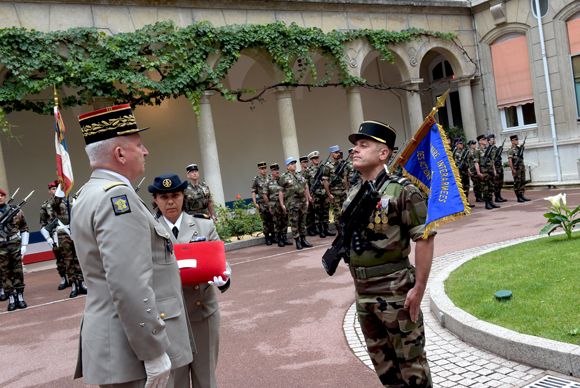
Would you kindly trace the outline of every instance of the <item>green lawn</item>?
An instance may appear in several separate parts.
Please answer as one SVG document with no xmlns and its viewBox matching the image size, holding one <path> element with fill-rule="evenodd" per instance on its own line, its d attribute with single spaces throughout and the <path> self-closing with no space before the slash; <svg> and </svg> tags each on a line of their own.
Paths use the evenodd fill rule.
<svg viewBox="0 0 580 388">
<path fill-rule="evenodd" d="M 567 240 L 566 235 L 561 235 L 544 238 L 501 249 L 472 259 L 453 272 L 445 282 L 446 293 L 456 306 L 485 321 L 522 333 L 574 344 L 580 344 L 580 232 L 574 232 L 572 240 Z M 514 295 L 510 301 L 500 302 L 495 300 L 494 293 L 504 289 L 512 291 Z"/>
</svg>

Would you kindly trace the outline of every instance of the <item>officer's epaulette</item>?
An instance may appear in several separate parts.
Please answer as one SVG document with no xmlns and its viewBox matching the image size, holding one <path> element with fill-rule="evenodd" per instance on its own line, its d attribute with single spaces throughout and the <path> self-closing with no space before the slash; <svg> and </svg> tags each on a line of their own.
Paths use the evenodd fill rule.
<svg viewBox="0 0 580 388">
<path fill-rule="evenodd" d="M 196 218 L 199 218 L 210 219 L 210 216 L 206 214 L 198 213 L 194 213 L 192 216 Z"/>
<path fill-rule="evenodd" d="M 397 183 L 403 186 L 406 186 L 413 183 L 407 178 L 405 177 L 391 177 L 391 182 Z"/>
<path fill-rule="evenodd" d="M 107 191 L 114 187 L 121 185 L 128 186 L 126 183 L 122 182 L 113 182 L 115 183 L 111 183 L 103 187 L 104 191 Z"/>
</svg>

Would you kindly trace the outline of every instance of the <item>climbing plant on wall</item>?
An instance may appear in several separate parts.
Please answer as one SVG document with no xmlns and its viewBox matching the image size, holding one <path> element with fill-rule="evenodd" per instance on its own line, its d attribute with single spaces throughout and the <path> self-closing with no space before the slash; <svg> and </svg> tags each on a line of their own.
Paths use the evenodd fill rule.
<svg viewBox="0 0 580 388">
<path fill-rule="evenodd" d="M 39 94 L 46 93 L 54 86 L 71 88 L 76 92 L 59 100 L 63 108 L 86 104 L 94 97 L 108 97 L 134 105 L 159 105 L 164 99 L 186 96 L 197 110 L 198 101 L 205 90 L 216 90 L 227 99 L 252 102 L 259 99 L 266 89 L 278 86 L 299 86 L 314 87 L 337 86 L 349 87 L 355 85 L 374 87 L 363 79 L 349 75 L 345 43 L 363 37 L 367 38 L 371 46 L 380 52 L 381 59 L 393 62 L 393 55 L 387 45 L 432 37 L 454 41 L 455 35 L 414 29 L 399 32 L 363 29 L 344 32 L 336 31 L 325 33 L 317 28 L 304 28 L 295 24 L 287 25 L 282 22 L 259 25 L 233 25 L 216 28 L 207 21 L 181 28 L 177 27 L 172 21 L 163 21 L 129 33 L 120 33 L 110 36 L 93 28 L 76 28 L 48 33 L 20 28 L 0 29 L 0 62 L 7 68 L 0 80 L 0 107 L 6 113 L 24 110 L 51 115 L 54 102 L 51 98 L 41 98 Z M 279 84 L 266 86 L 261 92 L 249 90 L 227 90 L 222 83 L 230 68 L 236 63 L 243 49 L 264 49 L 271 57 L 272 62 L 285 77 Z M 318 54 L 326 58 L 324 74 L 317 74 L 313 58 Z M 212 57 L 220 58 L 211 66 Z"/>
</svg>

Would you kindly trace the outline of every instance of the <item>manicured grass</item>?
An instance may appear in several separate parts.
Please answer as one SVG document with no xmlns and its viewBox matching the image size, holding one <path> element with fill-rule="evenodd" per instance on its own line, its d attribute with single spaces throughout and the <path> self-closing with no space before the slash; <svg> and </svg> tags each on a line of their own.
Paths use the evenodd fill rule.
<svg viewBox="0 0 580 388">
<path fill-rule="evenodd" d="M 474 258 L 454 271 L 445 282 L 446 293 L 456 306 L 485 321 L 522 333 L 574 344 L 580 344 L 580 232 L 574 232 L 572 240 L 567 240 L 566 235 L 553 236 L 505 248 Z M 512 300 L 505 302 L 495 300 L 494 293 L 505 289 L 513 292 Z"/>
</svg>

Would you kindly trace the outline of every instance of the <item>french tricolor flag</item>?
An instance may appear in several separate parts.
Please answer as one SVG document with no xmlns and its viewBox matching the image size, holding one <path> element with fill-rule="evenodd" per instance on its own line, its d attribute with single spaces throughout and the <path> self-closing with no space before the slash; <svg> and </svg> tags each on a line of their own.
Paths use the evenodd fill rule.
<svg viewBox="0 0 580 388">
<path fill-rule="evenodd" d="M 55 141 L 57 165 L 57 174 L 61 184 L 61 188 L 65 194 L 65 198 L 67 198 L 73 186 L 74 182 L 72 167 L 69 154 L 64 136 L 65 128 L 57 105 L 56 103 L 54 108 L 55 124 Z"/>
</svg>

